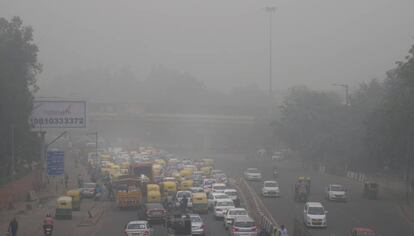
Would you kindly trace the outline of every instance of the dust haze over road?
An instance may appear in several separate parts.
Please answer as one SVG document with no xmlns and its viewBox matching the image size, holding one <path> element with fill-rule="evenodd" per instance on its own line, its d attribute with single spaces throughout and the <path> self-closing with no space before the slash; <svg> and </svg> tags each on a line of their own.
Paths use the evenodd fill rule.
<svg viewBox="0 0 414 236">
<path fill-rule="evenodd" d="M 128 223 L 135 220 L 149 220 L 140 224 L 145 235 L 166 235 L 179 228 L 173 224 L 152 224 L 149 218 L 167 214 L 162 219 L 169 223 L 177 221 L 185 225 L 186 217 L 173 219 L 172 215 L 184 209 L 196 213 L 197 209 L 174 197 L 177 191 L 199 191 L 188 186 L 200 187 L 206 195 L 195 200 L 195 205 L 203 210 L 201 226 L 191 229 L 203 231 L 208 236 L 237 235 L 242 229 L 229 218 L 221 218 L 220 207 L 207 178 L 238 190 L 233 203 L 245 208 L 254 222 L 251 235 L 269 235 L 271 230 L 283 230 L 282 223 L 293 236 L 343 235 L 374 231 L 379 235 L 414 235 L 414 151 L 414 47 L 413 42 L 414 0 L 367 0 L 361 1 L 301 0 L 165 0 L 115 1 L 111 0 L 69 1 L 26 0 L 16 1 L 0 0 L 0 229 L 8 228 L 14 236 L 16 217 L 19 223 L 19 235 L 43 235 L 41 218 L 50 212 L 56 219 L 55 235 L 107 235 L 124 234 Z M 144 211 L 146 204 L 152 201 L 165 204 L 166 210 Z M 265 180 L 275 180 L 273 188 L 266 186 Z M 311 207 L 316 207 L 318 214 L 312 214 Z M 54 153 L 61 159 L 53 162 Z M 149 182 L 156 185 L 151 192 Z"/>
</svg>

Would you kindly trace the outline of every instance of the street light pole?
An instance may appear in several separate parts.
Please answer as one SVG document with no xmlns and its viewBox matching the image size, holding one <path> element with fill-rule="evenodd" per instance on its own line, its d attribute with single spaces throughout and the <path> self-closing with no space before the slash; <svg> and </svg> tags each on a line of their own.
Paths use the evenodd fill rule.
<svg viewBox="0 0 414 236">
<path fill-rule="evenodd" d="M 345 93 L 346 97 L 345 96 L 346 101 L 345 102 L 348 107 L 350 104 L 349 89 L 349 85 L 347 84 L 331 84 L 334 86 L 343 87 L 345 89 Z"/>
<path fill-rule="evenodd" d="M 12 175 L 14 178 L 15 174 L 15 136 L 14 138 L 15 134 L 15 126 L 13 125 L 11 125 L 11 162 L 12 160 L 11 167 Z"/>
<path fill-rule="evenodd" d="M 269 96 L 272 96 L 272 17 L 276 10 L 276 7 L 272 6 L 270 7 L 266 7 L 265 9 L 269 16 L 269 25 L 268 23 L 269 29 L 268 31 L 269 35 L 268 41 L 269 57 L 269 66 L 268 70 L 269 70 L 268 74 L 269 78 Z"/>
</svg>

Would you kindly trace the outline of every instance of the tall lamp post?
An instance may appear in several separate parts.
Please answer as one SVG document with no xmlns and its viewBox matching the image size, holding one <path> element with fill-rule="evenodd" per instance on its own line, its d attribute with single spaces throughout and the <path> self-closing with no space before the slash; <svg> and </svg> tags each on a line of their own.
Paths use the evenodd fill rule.
<svg viewBox="0 0 414 236">
<path fill-rule="evenodd" d="M 269 70 L 268 74 L 269 78 L 269 96 L 272 96 L 272 17 L 275 12 L 277 8 L 273 6 L 267 6 L 269 7 L 265 7 L 265 11 L 267 12 L 269 17 L 268 18 L 269 22 L 268 24 L 269 28 L 268 33 L 268 37 L 269 60 L 269 66 L 268 70 Z"/>
</svg>

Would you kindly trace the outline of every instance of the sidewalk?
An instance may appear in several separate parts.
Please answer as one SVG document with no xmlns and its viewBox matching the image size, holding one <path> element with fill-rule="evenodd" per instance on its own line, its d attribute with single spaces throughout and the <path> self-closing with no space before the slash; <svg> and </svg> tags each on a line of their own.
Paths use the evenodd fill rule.
<svg viewBox="0 0 414 236">
<path fill-rule="evenodd" d="M 87 172 L 85 167 L 80 165 L 76 169 L 71 153 L 67 150 L 65 160 L 65 172 L 69 175 L 68 188 L 65 188 L 63 178 L 51 179 L 45 188 L 36 193 L 38 200 L 33 202 L 14 202 L 14 209 L 0 211 L 0 235 L 8 231 L 7 230 L 10 221 L 14 216 L 18 221 L 19 225 L 18 236 L 26 236 L 43 235 L 42 228 L 42 222 L 47 213 L 54 215 L 56 198 L 60 196 L 64 195 L 65 191 L 69 189 L 78 188 L 77 183 L 77 177 L 80 173 L 86 181 L 88 177 Z"/>
</svg>

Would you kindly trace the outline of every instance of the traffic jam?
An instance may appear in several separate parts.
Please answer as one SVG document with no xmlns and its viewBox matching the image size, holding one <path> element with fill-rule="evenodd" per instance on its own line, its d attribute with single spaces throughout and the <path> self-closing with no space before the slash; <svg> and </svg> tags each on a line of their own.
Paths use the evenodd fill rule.
<svg viewBox="0 0 414 236">
<path fill-rule="evenodd" d="M 223 235 L 244 235 L 254 236 L 259 234 L 257 225 L 241 201 L 240 193 L 233 187 L 227 175 L 221 170 L 215 168 L 213 159 L 192 160 L 187 158 L 177 158 L 171 154 L 148 147 L 133 151 L 124 151 L 117 149 L 101 152 L 97 158 L 93 155 L 89 155 L 88 164 L 92 174 L 92 179 L 100 183 L 92 182 L 84 183 L 81 189 L 82 197 L 102 198 L 106 196 L 121 210 L 132 210 L 137 211 L 137 219 L 125 223 L 124 233 L 128 236 L 155 235 L 155 228 L 163 227 L 169 235 L 211 235 L 209 227 L 204 220 L 210 217 L 223 226 Z M 274 182 L 264 182 L 268 188 L 268 194 L 273 193 Z M 96 191 L 96 186 L 101 186 L 105 191 Z"/>
</svg>

